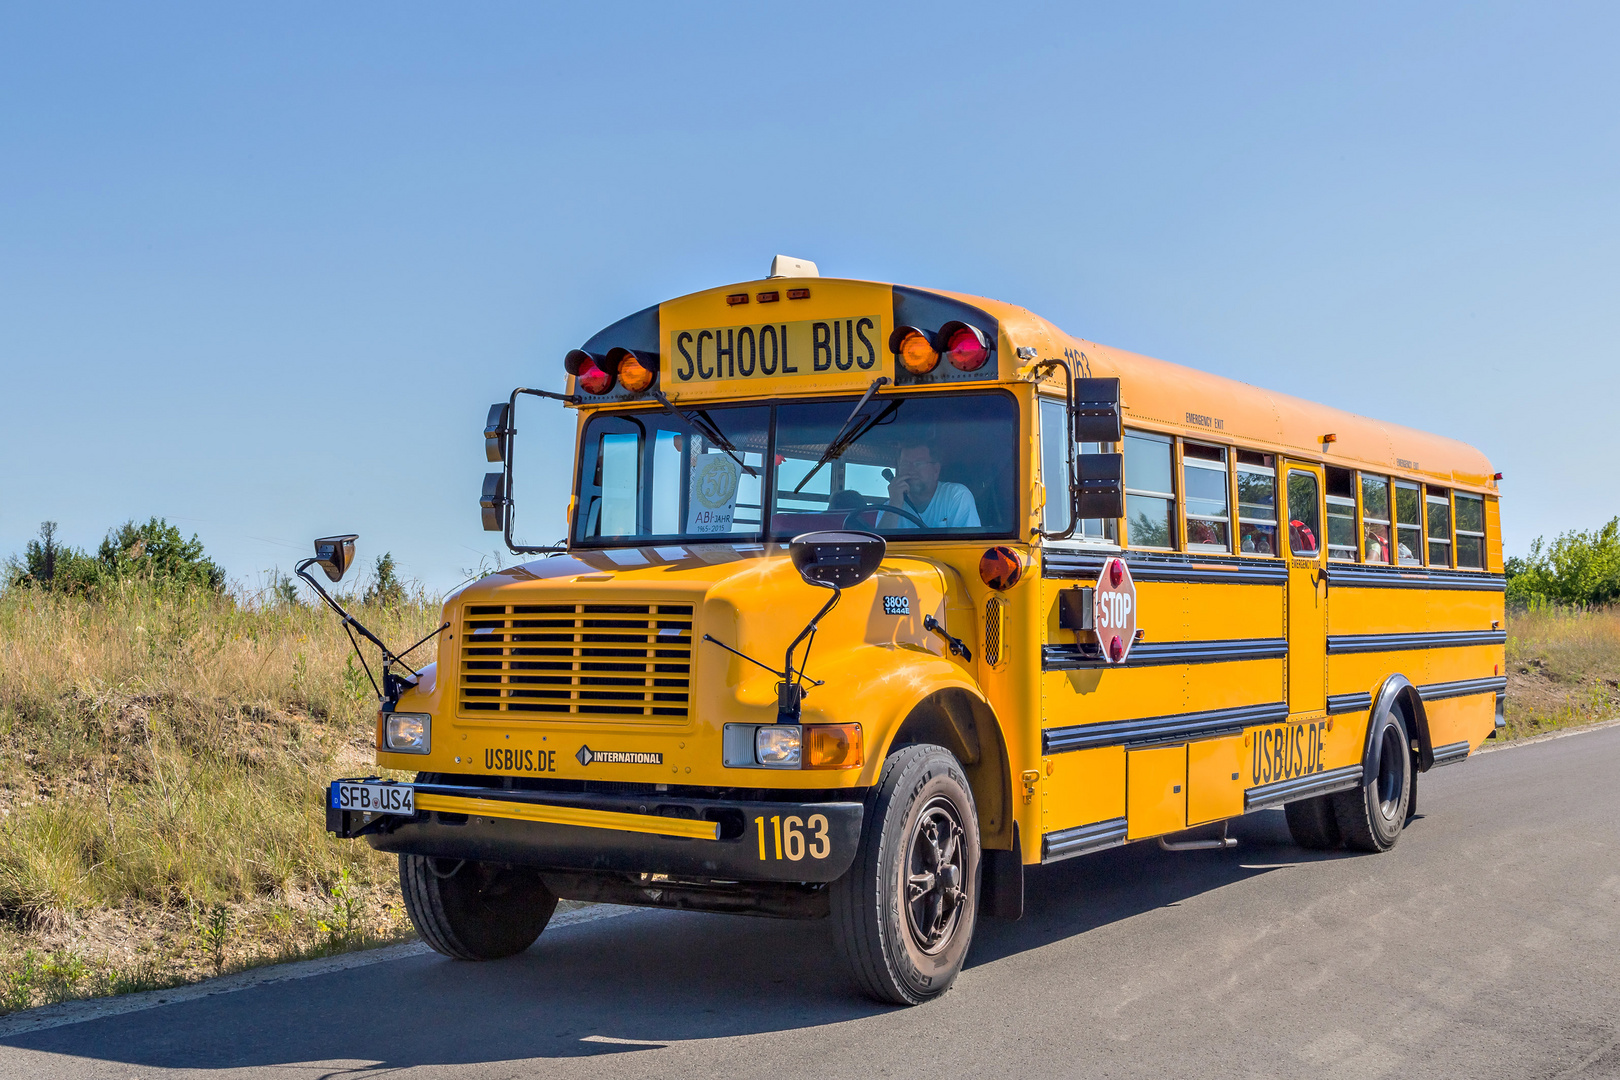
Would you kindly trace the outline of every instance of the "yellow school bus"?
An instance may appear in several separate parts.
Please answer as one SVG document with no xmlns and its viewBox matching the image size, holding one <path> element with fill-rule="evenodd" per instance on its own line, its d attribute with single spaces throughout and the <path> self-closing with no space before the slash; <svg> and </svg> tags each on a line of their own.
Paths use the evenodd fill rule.
<svg viewBox="0 0 1620 1080">
<path fill-rule="evenodd" d="M 529 559 L 464 586 L 445 600 L 435 663 L 390 678 L 376 725 L 377 766 L 416 774 L 413 782 L 357 777 L 332 782 L 327 828 L 398 856 L 405 903 L 424 940 L 449 957 L 489 960 L 528 948 L 561 898 L 798 918 L 828 918 L 857 987 L 882 1001 L 917 1004 L 943 993 L 960 971 L 978 916 L 1019 917 L 1026 868 L 1142 840 L 1177 847 L 1226 845 L 1225 821 L 1278 806 L 1302 846 L 1387 851 L 1414 813 L 1420 774 L 1464 759 L 1501 726 L 1505 634 L 1498 492 L 1490 463 L 1473 447 L 1080 339 L 1012 304 L 944 291 L 818 276 L 812 264 L 779 258 L 770 277 L 681 296 L 623 318 L 555 362 L 565 392 L 519 390 L 490 413 L 484 522 Z M 566 544 L 524 545 L 527 478 L 562 466 L 530 452 L 520 430 L 558 423 L 570 409 L 577 425 Z M 326 546 L 323 567 L 339 577 L 347 557 Z"/>
</svg>

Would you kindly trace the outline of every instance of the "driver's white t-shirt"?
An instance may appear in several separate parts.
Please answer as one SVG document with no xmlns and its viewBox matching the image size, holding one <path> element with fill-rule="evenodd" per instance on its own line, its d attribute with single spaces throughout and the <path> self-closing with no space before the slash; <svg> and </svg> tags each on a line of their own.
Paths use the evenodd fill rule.
<svg viewBox="0 0 1620 1080">
<path fill-rule="evenodd" d="M 906 507 L 916 513 L 931 528 L 975 528 L 981 525 L 973 494 L 966 486 L 952 482 L 939 482 L 927 508 L 919 509 L 906 498 Z M 896 515 L 892 515 L 902 528 L 917 528 L 916 523 Z"/>
</svg>

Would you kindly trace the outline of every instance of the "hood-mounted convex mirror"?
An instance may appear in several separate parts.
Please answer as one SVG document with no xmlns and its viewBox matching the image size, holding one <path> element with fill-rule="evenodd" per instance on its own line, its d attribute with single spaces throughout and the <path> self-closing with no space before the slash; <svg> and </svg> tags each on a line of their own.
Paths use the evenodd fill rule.
<svg viewBox="0 0 1620 1080">
<path fill-rule="evenodd" d="M 792 540 L 789 547 L 790 557 L 804 580 L 811 585 L 837 590 L 855 586 L 866 580 L 877 570 L 886 552 L 886 540 L 877 534 L 855 531 L 820 531 L 800 535 Z"/>
<path fill-rule="evenodd" d="M 319 565 L 330 581 L 336 583 L 342 579 L 353 560 L 357 534 L 345 534 L 336 536 L 321 538 L 314 541 L 316 555 L 314 561 Z"/>
</svg>

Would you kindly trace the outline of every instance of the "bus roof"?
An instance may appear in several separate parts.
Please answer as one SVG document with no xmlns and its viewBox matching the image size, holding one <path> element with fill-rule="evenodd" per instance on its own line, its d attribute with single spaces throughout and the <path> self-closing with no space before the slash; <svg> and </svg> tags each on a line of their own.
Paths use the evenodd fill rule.
<svg viewBox="0 0 1620 1080">
<path fill-rule="evenodd" d="M 1493 469 L 1485 455 L 1467 443 L 1376 420 L 1196 369 L 1074 337 L 1026 308 L 970 294 L 854 279 L 806 277 L 764 279 L 716 287 L 678 297 L 639 312 L 601 331 L 570 357 L 608 353 L 613 344 L 664 355 L 664 385 L 674 400 L 819 392 L 860 392 L 879 370 L 895 376 L 894 356 L 882 347 L 900 314 L 903 293 L 915 311 L 917 298 L 938 297 L 996 320 L 1003 345 L 996 373 L 984 379 L 954 375 L 950 385 L 961 389 L 993 379 L 1004 383 L 1022 381 L 1040 359 L 1065 358 L 1081 377 L 1119 377 L 1126 423 L 1132 427 L 1494 493 Z M 894 308 L 880 320 L 875 348 L 883 353 L 880 367 L 861 364 L 867 370 L 829 371 L 827 378 L 794 378 L 791 389 L 777 380 L 677 386 L 668 381 L 675 358 L 672 340 L 682 328 L 746 323 L 755 306 L 732 308 L 730 304 L 780 295 L 807 297 L 790 317 L 841 318 L 852 303 L 863 308 Z M 587 405 L 628 404 L 617 390 L 614 400 L 585 398 Z M 771 307 L 773 321 L 790 315 Z M 1060 389 L 1060 376 L 1047 385 Z"/>
</svg>

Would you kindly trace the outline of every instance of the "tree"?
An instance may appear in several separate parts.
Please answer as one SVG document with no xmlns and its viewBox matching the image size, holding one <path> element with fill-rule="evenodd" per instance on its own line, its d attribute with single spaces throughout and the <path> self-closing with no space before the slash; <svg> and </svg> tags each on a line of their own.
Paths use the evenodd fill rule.
<svg viewBox="0 0 1620 1080">
<path fill-rule="evenodd" d="M 178 530 L 164 519 L 153 517 L 139 526 L 132 520 L 108 532 L 98 551 L 97 558 L 108 575 L 119 579 L 142 578 L 150 582 L 203 587 L 216 591 L 222 590 L 225 583 L 225 570 L 206 556 L 201 540 L 194 534 L 189 541 L 184 539 Z"/>
<path fill-rule="evenodd" d="M 94 586 L 102 576 L 98 562 L 84 552 L 56 542 L 57 522 L 47 521 L 41 524 L 39 538 L 27 542 L 22 559 L 10 558 L 5 565 L 5 578 L 11 585 L 32 584 L 55 591 L 82 592 Z"/>
<path fill-rule="evenodd" d="M 372 582 L 364 594 L 364 603 L 377 603 L 383 606 L 398 606 L 406 600 L 406 590 L 402 582 L 397 578 L 394 560 L 390 552 L 386 552 L 376 560 Z"/>
<path fill-rule="evenodd" d="M 1572 530 L 1558 535 L 1549 546 L 1539 537 L 1532 543 L 1528 556 L 1510 558 L 1505 566 L 1508 600 L 1527 603 L 1536 599 L 1581 606 L 1608 604 L 1620 600 L 1620 516 L 1598 529 L 1588 532 Z"/>
</svg>

